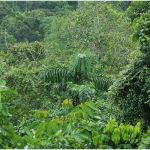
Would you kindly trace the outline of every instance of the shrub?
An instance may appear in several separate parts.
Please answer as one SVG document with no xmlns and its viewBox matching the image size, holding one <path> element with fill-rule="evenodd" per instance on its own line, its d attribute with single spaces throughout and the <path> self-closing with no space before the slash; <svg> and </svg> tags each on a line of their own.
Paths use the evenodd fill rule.
<svg viewBox="0 0 150 150">
<path fill-rule="evenodd" d="M 35 42 L 31 43 L 25 42 L 27 43 L 18 43 L 11 47 L 9 52 L 12 54 L 14 61 L 15 65 L 16 64 L 26 61 L 28 62 L 33 61 L 37 61 L 43 58 L 44 58 L 45 54 L 45 51 L 43 45 L 39 42 Z"/>
<path fill-rule="evenodd" d="M 149 149 L 150 147 L 150 129 L 148 130 L 147 131 L 144 135 L 143 134 L 140 144 L 139 142 L 139 147 L 137 148 L 142 149 Z"/>
<path fill-rule="evenodd" d="M 111 87 L 111 91 L 110 92 L 112 96 L 113 94 L 113 100 L 118 103 L 122 111 L 122 119 L 125 121 L 134 123 L 132 122 L 139 120 L 139 119 L 144 120 L 145 124 L 150 124 L 150 108 L 148 100 L 149 100 L 149 94 L 150 84 L 149 80 L 150 76 L 150 63 L 149 59 L 150 53 L 149 49 L 150 47 L 150 36 L 149 32 L 150 18 L 150 14 L 146 13 L 141 16 L 135 23 L 135 28 L 136 32 L 134 36 L 140 43 L 140 50 L 142 53 L 140 57 L 132 64 L 130 66 L 120 79 Z"/>
<path fill-rule="evenodd" d="M 4 96 L 3 95 L 4 93 L 8 93 L 12 91 L 10 90 L 5 86 L 6 82 L 2 80 L 0 80 L 0 121 L 1 119 L 0 126 L 0 147 L 3 148 L 12 148 L 19 147 L 20 145 L 20 137 L 17 135 L 15 130 L 13 126 L 9 121 L 11 114 L 9 113 L 8 106 L 7 102 Z"/>
<path fill-rule="evenodd" d="M 124 124 L 121 123 L 120 125 L 117 123 L 115 119 L 110 119 L 103 129 L 99 132 L 93 132 L 93 141 L 95 145 L 97 145 L 98 148 L 118 148 L 129 149 L 135 147 L 133 148 L 137 148 L 139 142 L 141 137 L 141 128 L 140 123 L 137 123 L 135 126 Z"/>
</svg>

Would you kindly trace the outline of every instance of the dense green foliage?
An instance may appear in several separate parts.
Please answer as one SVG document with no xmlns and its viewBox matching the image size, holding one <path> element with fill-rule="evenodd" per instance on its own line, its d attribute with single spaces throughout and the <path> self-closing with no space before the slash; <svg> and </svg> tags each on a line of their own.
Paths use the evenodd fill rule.
<svg viewBox="0 0 150 150">
<path fill-rule="evenodd" d="M 121 78 L 117 83 L 113 85 L 112 89 L 113 93 L 114 99 L 120 106 L 122 110 L 122 113 L 124 121 L 134 122 L 135 121 L 141 119 L 146 123 L 149 125 L 150 123 L 150 115 L 149 117 L 150 109 L 149 97 L 150 81 L 150 59 L 149 61 L 150 55 L 150 50 L 149 52 L 150 44 L 150 16 L 149 11 L 144 10 L 144 12 L 143 13 L 143 9 L 146 9 L 145 7 L 145 3 L 141 3 L 144 5 L 142 9 L 141 10 L 141 6 L 134 5 L 129 8 L 129 11 L 133 10 L 138 10 L 137 12 L 140 13 L 141 16 L 133 22 L 135 30 L 134 39 L 138 40 L 140 44 L 139 50 L 141 51 L 141 55 L 140 57 L 136 59 L 134 63 L 130 65 L 126 72 L 125 72 Z M 135 18 L 139 17 L 137 15 L 133 17 Z M 147 5 L 149 8 L 149 3 Z M 134 11 L 133 12 L 135 15 Z"/>
<path fill-rule="evenodd" d="M 13 1 L 9 2 L 0 2 L 0 88 L 0 148 L 43 149 L 107 149 L 121 149 L 150 148 L 150 53 L 150 16 L 149 12 L 150 6 L 150 2 L 127 2 L 123 1 L 113 2 L 86 2 L 66 1 L 62 2 L 40 1 Z"/>
</svg>

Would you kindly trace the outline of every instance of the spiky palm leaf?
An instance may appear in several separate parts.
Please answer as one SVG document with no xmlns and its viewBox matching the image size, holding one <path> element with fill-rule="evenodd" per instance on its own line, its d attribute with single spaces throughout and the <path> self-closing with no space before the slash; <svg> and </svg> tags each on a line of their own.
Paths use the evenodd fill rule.
<svg viewBox="0 0 150 150">
<path fill-rule="evenodd" d="M 88 56 L 84 54 L 78 54 L 71 66 L 71 71 L 73 74 L 73 75 L 75 82 L 80 82 L 80 81 L 88 79 L 90 76 L 92 71 L 92 67 Z"/>
<path fill-rule="evenodd" d="M 110 79 L 102 77 L 91 77 L 90 81 L 91 80 L 94 84 L 95 82 L 95 85 L 97 89 L 105 91 L 108 90 L 109 86 L 112 85 L 113 81 Z"/>
<path fill-rule="evenodd" d="M 76 83 L 81 83 L 83 81 L 87 80 L 92 81 L 95 85 L 96 88 L 100 90 L 107 90 L 112 83 L 112 80 L 108 79 L 109 78 L 98 77 L 94 77 L 94 75 L 92 75 L 92 68 L 93 70 L 89 57 L 86 56 L 88 55 L 82 54 L 78 54 L 73 63 L 68 69 L 64 68 L 54 68 L 48 69 L 44 71 L 41 73 L 41 77 L 47 82 L 54 83 L 58 83 L 62 85 L 68 81 L 72 81 Z"/>
<path fill-rule="evenodd" d="M 43 80 L 44 78 L 44 81 L 54 83 L 58 83 L 65 82 L 69 80 L 71 80 L 72 76 L 70 72 L 71 71 L 66 70 L 68 69 L 60 68 L 52 68 L 54 69 L 49 69 L 42 71 L 40 75 Z"/>
</svg>

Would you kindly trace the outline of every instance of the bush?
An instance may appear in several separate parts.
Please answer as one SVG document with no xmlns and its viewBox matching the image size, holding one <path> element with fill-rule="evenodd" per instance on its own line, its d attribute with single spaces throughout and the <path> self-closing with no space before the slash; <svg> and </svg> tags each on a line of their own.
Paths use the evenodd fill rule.
<svg viewBox="0 0 150 150">
<path fill-rule="evenodd" d="M 118 123 L 114 120 L 116 119 L 110 119 L 106 125 L 105 126 L 100 132 L 93 132 L 93 141 L 95 145 L 99 148 L 118 148 L 129 149 L 135 147 L 133 148 L 137 148 L 138 143 L 140 140 L 141 134 L 141 130 L 140 123 L 137 123 L 135 126 L 123 124 L 121 123 L 119 126 Z"/>
<path fill-rule="evenodd" d="M 18 43 L 11 47 L 9 51 L 10 55 L 11 53 L 14 60 L 15 65 L 16 64 L 21 64 L 19 63 L 23 62 L 38 61 L 44 58 L 46 53 L 44 47 L 40 42 L 35 42 L 31 43 L 25 42 L 27 43 Z"/>
<path fill-rule="evenodd" d="M 139 147 L 137 148 L 142 149 L 149 149 L 150 147 L 150 128 L 142 137 L 142 139 L 140 143 L 139 142 Z"/>
<path fill-rule="evenodd" d="M 91 99 L 94 98 L 96 92 L 95 87 L 92 83 L 90 84 L 85 84 L 79 85 L 71 83 L 73 82 L 68 82 L 67 85 L 67 90 L 69 95 L 73 100 L 73 104 L 76 105 L 81 102 L 83 102 Z"/>
<path fill-rule="evenodd" d="M 132 63 L 130 66 L 127 70 L 123 75 L 120 80 L 116 81 L 116 82 L 111 88 L 111 92 L 110 90 L 111 95 L 113 95 L 112 99 L 119 104 L 120 107 L 122 111 L 122 119 L 125 121 L 134 123 L 132 122 L 139 120 L 144 120 L 145 124 L 149 125 L 150 123 L 150 112 L 149 97 L 150 81 L 149 83 L 150 73 L 150 59 L 149 61 L 150 55 L 150 50 L 149 52 L 150 44 L 150 34 L 149 30 L 150 22 L 150 14 L 148 13 L 144 13 L 137 21 L 136 19 L 135 26 L 136 33 L 134 36 L 140 43 L 140 47 L 141 55 L 140 57 L 136 59 L 136 60 L 133 65 Z"/>
<path fill-rule="evenodd" d="M 110 120 L 105 122 L 107 123 L 102 122 L 100 115 L 98 118 L 99 111 L 98 113 L 98 107 L 92 102 L 87 102 L 83 104 L 81 104 L 75 108 L 71 108 L 70 113 L 69 111 L 66 115 L 58 116 L 50 120 L 44 119 L 45 117 L 43 115 L 43 121 L 39 124 L 37 124 L 35 130 L 34 128 L 33 132 L 28 133 L 23 137 L 24 141 L 27 145 L 23 145 L 26 146 L 28 145 L 28 148 L 127 148 L 125 149 L 132 148 L 137 148 L 142 135 L 140 123 L 138 123 L 134 126 L 127 124 L 122 124 L 124 123 L 118 124 L 118 122 L 114 119 L 108 119 Z"/>
<path fill-rule="evenodd" d="M 12 124 L 12 123 L 9 122 L 9 120 L 11 116 L 11 113 L 10 115 L 8 108 L 8 104 L 6 103 L 8 103 L 3 95 L 5 93 L 11 93 L 12 91 L 10 90 L 5 86 L 6 82 L 2 80 L 0 80 L 0 121 L 1 119 L 0 126 L 0 147 L 3 148 L 12 148 L 19 147 L 20 138 L 16 133 L 15 129 Z"/>
</svg>

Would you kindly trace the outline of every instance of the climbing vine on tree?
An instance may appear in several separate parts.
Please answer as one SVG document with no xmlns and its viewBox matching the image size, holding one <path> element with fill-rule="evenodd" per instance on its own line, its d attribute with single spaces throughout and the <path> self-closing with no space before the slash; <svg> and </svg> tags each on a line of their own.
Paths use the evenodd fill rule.
<svg viewBox="0 0 150 150">
<path fill-rule="evenodd" d="M 137 20 L 133 22 L 133 23 L 135 30 L 134 39 L 139 41 L 140 45 L 141 56 L 132 64 L 130 66 L 127 70 L 123 75 L 120 80 L 115 83 L 111 88 L 111 93 L 112 91 L 116 91 L 112 94 L 114 100 L 118 103 L 122 111 L 122 116 L 124 121 L 128 121 L 134 123 L 135 121 L 140 119 L 144 121 L 144 123 L 150 124 L 150 109 L 149 100 L 150 92 L 149 94 L 150 86 L 150 14 L 148 13 L 143 13 Z"/>
</svg>

